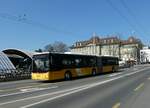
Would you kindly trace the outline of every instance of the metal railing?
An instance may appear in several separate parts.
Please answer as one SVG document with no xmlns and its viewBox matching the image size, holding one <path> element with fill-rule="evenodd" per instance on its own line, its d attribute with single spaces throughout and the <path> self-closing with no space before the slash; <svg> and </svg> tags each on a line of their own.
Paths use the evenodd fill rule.
<svg viewBox="0 0 150 108">
<path fill-rule="evenodd" d="M 19 69 L 18 70 L 14 69 L 2 69 L 4 70 L 0 70 L 0 81 L 9 81 L 16 80 L 29 79 L 31 78 L 31 71 L 27 70 Z"/>
</svg>

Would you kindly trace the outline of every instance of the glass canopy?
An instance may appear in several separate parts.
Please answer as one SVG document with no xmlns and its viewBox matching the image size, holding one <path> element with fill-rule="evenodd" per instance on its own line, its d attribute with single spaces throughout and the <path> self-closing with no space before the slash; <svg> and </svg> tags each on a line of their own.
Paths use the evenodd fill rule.
<svg viewBox="0 0 150 108">
<path fill-rule="evenodd" d="M 11 61 L 10 60 L 3 52 L 0 52 L 0 74 L 2 72 L 6 72 L 10 70 L 15 70 L 15 68 Z"/>
</svg>

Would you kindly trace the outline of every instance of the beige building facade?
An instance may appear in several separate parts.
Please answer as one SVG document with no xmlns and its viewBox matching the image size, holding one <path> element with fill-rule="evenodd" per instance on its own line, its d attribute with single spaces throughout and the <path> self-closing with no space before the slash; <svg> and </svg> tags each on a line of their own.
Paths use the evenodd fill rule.
<svg viewBox="0 0 150 108">
<path fill-rule="evenodd" d="M 119 57 L 121 59 L 125 61 L 133 60 L 135 61 L 139 61 L 140 55 L 140 50 L 142 47 L 142 42 L 138 39 L 132 36 L 130 37 L 126 40 L 122 40 L 115 36 L 104 38 L 100 38 L 97 36 L 95 36 L 90 39 L 85 41 L 81 41 L 75 42 L 75 43 L 71 48 L 71 53 L 81 54 L 94 55 L 111 56 Z"/>
</svg>

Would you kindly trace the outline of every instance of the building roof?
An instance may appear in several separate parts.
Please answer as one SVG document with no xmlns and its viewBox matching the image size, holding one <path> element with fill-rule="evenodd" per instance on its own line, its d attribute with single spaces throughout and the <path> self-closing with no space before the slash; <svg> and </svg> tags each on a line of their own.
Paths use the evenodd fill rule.
<svg viewBox="0 0 150 108">
<path fill-rule="evenodd" d="M 28 58 L 32 59 L 33 55 L 40 54 L 37 52 L 31 52 L 17 49 L 6 49 L 1 52 L 3 52 L 7 55 L 16 55 L 24 57 L 24 58 Z"/>
<path fill-rule="evenodd" d="M 131 36 L 126 40 L 122 40 L 120 39 L 116 36 L 109 37 L 101 38 L 97 36 L 91 38 L 88 40 L 74 42 L 76 43 L 72 46 L 70 47 L 73 48 L 78 48 L 83 47 L 94 44 L 95 45 L 103 45 L 118 44 L 124 45 L 133 44 L 141 44 L 141 41 L 138 39 L 132 36 Z"/>
</svg>

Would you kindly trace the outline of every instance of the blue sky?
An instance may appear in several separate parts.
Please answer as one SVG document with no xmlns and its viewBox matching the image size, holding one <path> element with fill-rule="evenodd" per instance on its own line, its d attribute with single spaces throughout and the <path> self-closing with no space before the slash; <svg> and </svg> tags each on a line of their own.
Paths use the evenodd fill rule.
<svg viewBox="0 0 150 108">
<path fill-rule="evenodd" d="M 149 6 L 150 2 L 149 0 L 122 0 L 123 2 L 120 0 L 0 0 L 0 51 L 9 48 L 17 48 L 27 50 L 34 50 L 39 48 L 43 48 L 46 44 L 52 43 L 56 41 L 62 41 L 68 45 L 72 45 L 75 42 L 79 40 L 85 40 L 90 39 L 94 31 L 100 37 L 113 34 L 120 34 L 121 38 L 126 39 L 131 35 L 135 35 L 143 41 L 143 42 L 148 44 L 150 39 L 150 16 L 149 12 L 150 8 Z"/>
</svg>

